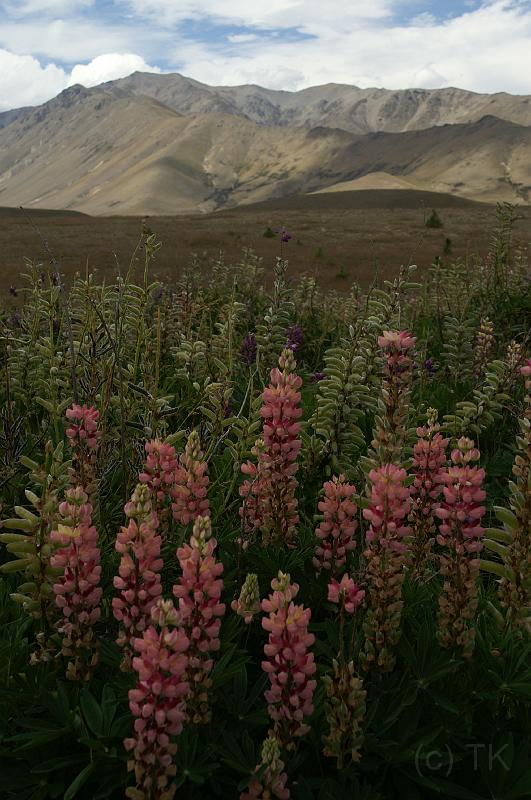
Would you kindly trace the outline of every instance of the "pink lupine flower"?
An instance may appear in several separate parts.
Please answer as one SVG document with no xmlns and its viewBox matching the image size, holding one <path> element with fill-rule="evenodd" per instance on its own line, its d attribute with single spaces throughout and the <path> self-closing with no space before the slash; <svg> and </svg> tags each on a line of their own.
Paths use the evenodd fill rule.
<svg viewBox="0 0 531 800">
<path fill-rule="evenodd" d="M 332 671 L 322 676 L 327 698 L 324 704 L 324 709 L 328 730 L 322 734 L 324 756 L 335 757 L 338 769 L 342 770 L 345 760 L 357 762 L 360 757 L 359 750 L 363 741 L 362 724 L 365 713 L 365 702 L 366 692 L 363 688 L 363 681 L 356 673 L 354 665 L 354 645 L 356 638 L 356 619 L 355 614 L 364 601 L 365 593 L 348 574 L 344 574 L 339 582 L 333 577 L 328 586 L 328 601 L 339 605 L 339 645 L 337 657 L 332 660 Z M 349 634 L 345 633 L 346 614 L 353 616 L 352 627 Z"/>
<path fill-rule="evenodd" d="M 100 617 L 101 610 L 99 605 L 102 593 L 100 582 L 101 577 L 100 552 L 97 543 L 97 532 L 92 523 L 92 508 L 87 495 L 80 486 L 66 491 L 65 500 L 58 506 L 62 521 L 51 533 L 50 541 L 58 546 L 50 560 L 51 566 L 63 571 L 53 588 L 57 607 L 62 611 L 63 618 L 58 624 L 58 629 L 62 636 L 62 654 L 68 658 L 67 677 L 73 680 L 88 680 L 97 661 L 97 653 L 93 627 Z"/>
<path fill-rule="evenodd" d="M 120 623 L 120 630 L 117 643 L 123 650 L 122 669 L 129 670 L 131 663 L 132 643 L 135 638 L 142 635 L 151 620 L 151 612 L 162 592 L 160 574 L 164 563 L 160 557 L 161 537 L 157 532 L 158 522 L 157 516 L 152 510 L 151 495 L 147 485 L 138 484 L 130 501 L 126 506 L 126 513 L 129 518 L 128 525 L 121 528 L 116 540 L 115 549 L 121 556 L 118 573 L 112 581 L 118 593 L 112 600 L 113 615 Z"/>
<path fill-rule="evenodd" d="M 369 473 L 370 486 L 370 506 L 363 510 L 363 517 L 371 523 L 366 535 L 367 547 L 364 554 L 366 561 L 366 577 L 368 592 L 368 611 L 365 623 L 365 641 L 363 659 L 366 668 L 374 662 L 386 672 L 393 668 L 395 659 L 390 649 L 399 641 L 400 633 L 405 556 L 407 549 L 404 541 L 411 529 L 405 524 L 410 510 L 410 489 L 404 485 L 407 475 L 405 470 L 392 464 L 387 464 Z"/>
<path fill-rule="evenodd" d="M 398 464 L 402 461 L 407 432 L 407 418 L 409 410 L 409 399 L 412 376 L 413 361 L 411 351 L 416 342 L 416 338 L 404 331 L 387 331 L 378 338 L 378 344 L 382 348 L 385 361 L 385 367 L 382 382 L 382 390 L 378 405 L 378 412 L 372 443 L 371 461 L 376 466 L 388 463 Z"/>
<path fill-rule="evenodd" d="M 413 348 L 417 339 L 406 331 L 385 331 L 382 335 L 378 337 L 378 345 L 386 352 L 386 357 L 398 361 L 400 357 L 399 354 L 404 353 Z"/>
<path fill-rule="evenodd" d="M 152 517 L 154 513 L 153 500 L 152 494 L 148 486 L 138 483 L 130 499 L 124 504 L 124 512 L 127 518 L 132 518 L 138 523 Z"/>
<path fill-rule="evenodd" d="M 328 601 L 338 604 L 342 602 L 346 612 L 352 615 L 362 605 L 365 595 L 365 591 L 358 586 L 349 575 L 345 573 L 339 582 L 333 578 L 328 585 Z"/>
<path fill-rule="evenodd" d="M 346 482 L 344 476 L 340 475 L 324 483 L 324 497 L 318 504 L 318 508 L 324 518 L 314 533 L 318 541 L 312 562 L 318 574 L 323 568 L 332 575 L 337 575 L 346 562 L 347 553 L 356 547 L 354 536 L 358 524 L 355 518 L 357 511 L 357 504 L 351 499 L 356 490 L 354 485 Z"/>
<path fill-rule="evenodd" d="M 364 518 L 370 522 L 370 527 L 366 534 L 366 540 L 370 543 L 378 541 L 382 549 L 404 553 L 406 549 L 403 539 L 409 535 L 410 529 L 404 522 L 407 517 L 410 506 L 410 489 L 404 485 L 407 475 L 405 470 L 392 464 L 388 464 L 369 472 L 369 478 L 371 485 L 370 506 L 362 510 Z"/>
<path fill-rule="evenodd" d="M 257 459 L 257 465 L 250 461 L 241 464 L 241 472 L 249 477 L 241 486 L 239 491 L 244 500 L 239 512 L 242 522 L 243 534 L 238 541 L 239 545 L 245 550 L 248 548 L 252 534 L 256 531 L 262 530 L 265 526 L 266 505 L 263 499 L 267 494 L 267 479 L 261 475 L 260 464 L 264 448 L 264 442 L 262 438 L 258 438 L 251 450 L 252 455 Z"/>
<path fill-rule="evenodd" d="M 470 464 L 480 456 L 471 439 L 461 438 L 452 454 L 452 464 L 444 475 L 443 500 L 435 512 L 440 521 L 437 541 L 444 549 L 440 556 L 440 571 L 444 578 L 443 592 L 439 599 L 438 635 L 442 646 L 460 648 L 464 656 L 469 657 L 473 653 L 475 633 L 473 621 L 477 607 L 477 581 L 479 574 L 479 554 L 483 547 L 484 530 L 481 525 L 481 520 L 486 510 L 482 504 L 486 496 L 482 486 L 486 471 Z"/>
<path fill-rule="evenodd" d="M 188 678 L 191 688 L 191 693 L 188 703 L 188 719 L 194 723 L 207 723 L 210 718 L 208 691 L 211 685 L 210 673 L 213 666 L 212 654 L 220 648 L 219 634 L 222 618 L 225 612 L 225 606 L 220 600 L 223 587 L 223 565 L 216 560 L 214 553 L 217 543 L 211 534 L 211 525 L 209 517 L 196 517 L 189 545 L 185 544 L 177 550 L 177 556 L 183 573 L 173 588 L 173 593 L 178 600 L 179 618 L 181 627 L 190 640 Z"/>
<path fill-rule="evenodd" d="M 245 624 L 250 624 L 255 616 L 260 610 L 261 605 L 260 600 L 259 588 L 257 574 L 251 573 L 247 575 L 238 598 L 232 601 L 231 606 L 232 610 L 244 619 Z"/>
<path fill-rule="evenodd" d="M 128 771 L 135 772 L 136 788 L 126 789 L 126 795 L 133 800 L 148 799 L 171 800 L 177 788 L 169 782 L 176 773 L 176 767 L 172 760 L 178 747 L 172 739 L 181 733 L 185 716 L 185 704 L 189 689 L 186 677 L 189 641 L 182 629 L 178 626 L 178 616 L 172 602 L 159 599 L 152 610 L 152 623 L 141 636 L 134 639 L 134 648 L 139 655 L 133 659 L 133 668 L 138 674 L 138 681 L 135 688 L 129 691 L 129 707 L 135 720 L 133 736 L 124 740 L 125 749 L 132 752 L 133 757 L 128 761 Z"/>
<path fill-rule="evenodd" d="M 419 438 L 413 449 L 412 470 L 414 477 L 414 494 L 423 498 L 427 497 L 434 499 L 440 495 L 441 478 L 440 473 L 441 469 L 446 463 L 446 450 L 449 440 L 438 433 L 434 433 L 434 429 L 430 429 L 426 427 L 420 427 L 415 430 Z"/>
<path fill-rule="evenodd" d="M 477 461 L 480 457 L 480 452 L 478 448 L 474 446 L 474 442 L 472 440 L 462 436 L 457 443 L 457 447 L 452 450 L 451 455 L 451 459 L 454 464 L 460 464 L 465 465 L 472 461 Z"/>
<path fill-rule="evenodd" d="M 208 466 L 204 460 L 204 455 L 201 449 L 198 433 L 194 430 L 190 435 L 184 452 L 179 458 L 179 463 L 175 473 L 175 481 L 172 491 L 172 510 L 175 521 L 182 525 L 186 525 L 200 516 L 210 516 L 209 503 L 207 496 L 208 478 Z"/>
<path fill-rule="evenodd" d="M 253 775 L 250 780 L 247 790 L 240 794 L 240 800 L 270 800 L 274 798 L 281 800 L 290 800 L 290 790 L 286 787 L 287 775 L 284 771 L 284 763 L 280 757 L 280 750 L 278 741 L 273 737 L 269 736 L 263 743 L 261 754 L 261 761 L 254 772 L 261 773 L 259 778 Z"/>
<path fill-rule="evenodd" d="M 99 428 L 99 411 L 93 407 L 83 406 L 75 403 L 64 413 L 70 423 L 66 430 L 66 434 L 73 452 L 73 461 L 69 476 L 71 485 L 82 485 L 90 498 L 94 493 L 96 488 L 95 481 L 95 473 L 96 455 L 102 432 Z"/>
<path fill-rule="evenodd" d="M 143 470 L 139 475 L 139 482 L 148 486 L 153 497 L 156 502 L 156 510 L 159 520 L 166 509 L 167 502 L 171 499 L 171 495 L 175 480 L 177 466 L 177 461 L 174 447 L 159 440 L 153 440 L 145 443 L 146 459 Z"/>
<path fill-rule="evenodd" d="M 299 518 L 297 511 L 298 504 L 295 493 L 298 484 L 295 475 L 298 469 L 297 460 L 301 446 L 299 435 L 302 410 L 300 406 L 302 380 L 294 371 L 296 364 L 293 351 L 285 349 L 279 358 L 279 367 L 271 370 L 271 382 L 262 394 L 263 444 L 257 452 L 258 462 L 256 466 L 251 463 L 242 465 L 242 472 L 250 476 L 251 480 L 246 480 L 240 488 L 240 494 L 244 499 L 240 512 L 246 534 L 250 534 L 259 526 L 265 543 L 282 541 L 291 544 L 294 539 Z"/>
<path fill-rule="evenodd" d="M 433 409 L 428 409 L 428 425 L 417 428 L 418 439 L 413 449 L 412 472 L 415 477 L 411 492 L 412 502 L 409 518 L 413 534 L 411 558 L 412 576 L 414 580 L 421 580 L 428 572 L 432 554 L 432 548 L 435 541 L 435 509 L 442 491 L 446 461 L 446 451 L 449 441 L 440 434 L 440 426 L 437 422 L 437 412 Z"/>
<path fill-rule="evenodd" d="M 71 408 L 67 409 L 65 413 L 70 425 L 66 430 L 66 434 L 70 441 L 72 447 L 75 448 L 80 443 L 84 443 L 88 449 L 93 450 L 97 448 L 99 438 L 102 436 L 102 432 L 98 429 L 99 419 L 99 411 L 93 407 L 84 406 L 74 403 Z"/>
<path fill-rule="evenodd" d="M 313 653 L 308 651 L 315 641 L 315 636 L 307 631 L 312 611 L 292 602 L 298 592 L 298 584 L 290 584 L 290 576 L 279 571 L 278 578 L 271 581 L 272 595 L 262 601 L 262 609 L 267 615 L 262 621 L 262 626 L 269 634 L 268 642 L 263 649 L 268 660 L 262 661 L 262 669 L 269 675 L 270 687 L 265 693 L 269 715 L 274 724 L 269 734 L 290 750 L 294 748 L 294 738 L 302 736 L 310 729 L 304 720 L 313 713 L 313 696 L 317 681 L 311 677 L 317 672 Z"/>
</svg>

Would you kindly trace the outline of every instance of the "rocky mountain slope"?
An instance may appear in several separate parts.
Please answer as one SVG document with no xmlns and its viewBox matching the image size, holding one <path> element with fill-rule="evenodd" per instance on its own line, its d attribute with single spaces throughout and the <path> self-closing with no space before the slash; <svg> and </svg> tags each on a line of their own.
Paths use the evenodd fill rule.
<svg viewBox="0 0 531 800">
<path fill-rule="evenodd" d="M 75 209 L 94 214 L 173 214 L 215 210 L 297 194 L 358 189 L 415 188 L 491 202 L 499 199 L 528 204 L 531 198 L 531 98 L 506 95 L 478 95 L 453 89 L 395 92 L 334 85 L 311 88 L 298 93 L 274 92 L 256 87 L 209 87 L 178 75 L 137 74 L 90 89 L 74 85 L 43 106 L 10 111 L 0 115 L 0 205 Z"/>
<path fill-rule="evenodd" d="M 316 127 L 336 127 L 358 134 L 378 131 L 399 132 L 429 128 L 435 125 L 474 122 L 488 115 L 525 125 L 531 125 L 531 96 L 515 96 L 504 93 L 484 95 L 453 88 L 431 90 L 413 89 L 395 91 L 375 88 L 366 89 L 340 84 L 329 84 L 308 88 L 297 92 L 275 91 L 252 85 L 229 87 L 211 87 L 177 74 L 163 75 L 135 73 L 129 77 L 106 84 L 129 92 L 153 97 L 179 113 L 188 114 L 218 112 L 237 115 L 261 125 Z"/>
</svg>

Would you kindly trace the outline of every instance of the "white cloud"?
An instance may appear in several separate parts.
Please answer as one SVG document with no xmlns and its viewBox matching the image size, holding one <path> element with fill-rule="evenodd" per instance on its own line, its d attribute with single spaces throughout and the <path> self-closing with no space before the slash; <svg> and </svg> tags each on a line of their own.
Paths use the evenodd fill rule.
<svg viewBox="0 0 531 800">
<path fill-rule="evenodd" d="M 44 67 L 33 57 L 17 55 L 4 50 L 0 49 L 0 111 L 23 106 L 37 104 L 54 96 L 65 88 L 67 77 L 63 69 L 52 64 Z"/>
<path fill-rule="evenodd" d="M 213 85 L 252 83 L 272 88 L 293 90 L 329 82 L 393 88 L 455 86 L 481 92 L 507 91 L 517 93 L 530 93 L 531 57 L 531 0 L 480 0 L 459 15 L 442 21 L 423 11 L 421 0 L 246 0 L 115 0 L 105 4 L 123 12 L 120 22 L 109 23 L 96 15 L 100 0 L 10 0 L 9 5 L 28 11 L 26 17 L 8 17 L 0 27 L 0 46 L 9 52 L 0 63 L 0 107 L 6 108 L 47 99 L 74 80 L 92 85 L 137 70 L 156 70 L 148 64 L 157 64 Z M 216 37 L 216 23 L 245 28 L 227 36 L 226 29 Z M 296 28 L 305 38 L 285 37 L 286 30 Z M 48 9 L 40 18 L 28 12 L 38 7 Z M 183 20 L 195 20 L 206 25 L 186 26 Z M 191 31 L 202 30 L 201 41 Z M 57 16 L 66 5 L 65 17 Z M 406 20 L 405 13 L 419 15 Z M 45 68 L 43 60 L 54 62 Z"/>
<path fill-rule="evenodd" d="M 417 24 L 375 23 L 364 21 L 341 30 L 335 20 L 329 27 L 323 26 L 317 38 L 296 41 L 272 41 L 266 37 L 250 44 L 242 43 L 236 54 L 215 49 L 204 43 L 188 43 L 173 55 L 180 60 L 180 71 L 206 83 L 225 84 L 252 82 L 275 88 L 283 81 L 282 88 L 294 90 L 328 82 L 355 84 L 362 87 L 377 86 L 391 88 L 455 86 L 480 92 L 506 91 L 529 94 L 531 69 L 531 8 L 529 3 L 496 0 L 473 11 L 441 23 L 425 17 Z"/>
<path fill-rule="evenodd" d="M 70 72 L 54 64 L 42 66 L 39 61 L 31 56 L 22 56 L 0 49 L 0 111 L 27 105 L 36 105 L 50 99 L 69 86 L 77 82 L 88 87 L 110 80 L 121 78 L 137 70 L 147 72 L 161 72 L 158 68 L 149 66 L 139 55 L 127 53 L 112 53 L 100 55 L 87 64 L 76 64 Z"/>
<path fill-rule="evenodd" d="M 107 81 L 125 77 L 136 71 L 161 73 L 160 68 L 148 65 L 141 56 L 130 53 L 119 54 L 115 53 L 99 55 L 89 63 L 75 65 L 70 76 L 70 83 L 79 83 L 87 87 L 94 86 Z"/>
<path fill-rule="evenodd" d="M 4 11 L 11 16 L 24 16 L 37 13 L 52 14 L 70 14 L 81 9 L 92 6 L 95 0 L 6 0 L 8 1 L 0 4 L 0 10 Z"/>
<path fill-rule="evenodd" d="M 356 20 L 374 20 L 384 18 L 390 15 L 397 0 L 284 0 L 248 0 L 244 3 L 240 0 L 119 0 L 139 15 L 167 21 L 176 22 L 188 19 L 209 19 L 254 27 L 284 28 L 299 27 L 317 30 L 321 24 L 331 25 L 340 29 Z"/>
<path fill-rule="evenodd" d="M 131 46 L 129 33 L 110 26 L 103 26 L 93 21 L 74 18 L 70 19 L 57 19 L 36 21 L 32 18 L 27 20 L 3 23 L 0 27 L 0 46 L 10 51 L 21 55 L 29 53 L 55 61 L 61 61 L 68 64 L 91 60 L 102 53 L 109 52 L 138 52 L 137 48 Z"/>
<path fill-rule="evenodd" d="M 427 64 L 417 71 L 413 77 L 412 86 L 429 89 L 432 88 L 439 88 L 448 85 L 448 80 L 435 69 L 432 64 Z"/>
</svg>

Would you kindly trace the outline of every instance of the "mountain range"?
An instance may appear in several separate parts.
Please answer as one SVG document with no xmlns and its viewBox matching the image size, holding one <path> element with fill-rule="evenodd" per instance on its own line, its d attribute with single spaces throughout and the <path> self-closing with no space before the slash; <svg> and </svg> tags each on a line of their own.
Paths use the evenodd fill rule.
<svg viewBox="0 0 531 800">
<path fill-rule="evenodd" d="M 0 206 L 73 209 L 93 214 L 177 214 L 213 211 L 287 196 L 336 191 L 403 189 L 442 192 L 483 202 L 508 201 L 523 204 L 531 202 L 531 96 L 477 94 L 458 89 L 410 90 L 361 89 L 353 86 L 329 84 L 295 92 L 273 91 L 256 86 L 212 87 L 177 74 L 137 74 L 88 89 L 76 84 L 43 105 L 12 110 L 0 114 Z"/>
</svg>

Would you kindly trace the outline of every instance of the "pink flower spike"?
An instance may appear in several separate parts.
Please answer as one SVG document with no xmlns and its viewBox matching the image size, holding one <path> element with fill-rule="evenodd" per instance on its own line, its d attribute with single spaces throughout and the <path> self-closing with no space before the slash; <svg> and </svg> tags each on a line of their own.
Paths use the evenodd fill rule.
<svg viewBox="0 0 531 800">
<path fill-rule="evenodd" d="M 89 449 L 96 449 L 97 445 L 97 440 L 102 437 L 102 432 L 98 430 L 99 416 L 99 411 L 93 407 L 84 406 L 74 403 L 71 408 L 67 409 L 65 414 L 70 423 L 69 427 L 66 430 L 66 434 L 70 441 L 71 446 L 75 448 L 81 439 L 84 441 Z"/>
<path fill-rule="evenodd" d="M 279 743 L 275 738 L 270 736 L 263 744 L 261 754 L 261 761 L 254 772 L 261 774 L 260 778 L 253 775 L 250 780 L 247 790 L 240 794 L 240 800 L 267 800 L 274 797 L 278 800 L 289 800 L 290 792 L 286 786 L 287 776 L 283 771 L 284 764 L 280 757 Z"/>
<path fill-rule="evenodd" d="M 95 472 L 96 458 L 99 442 L 102 436 L 102 432 L 99 428 L 99 411 L 93 406 L 84 406 L 74 403 L 64 414 L 70 423 L 65 432 L 73 452 L 73 465 L 70 470 L 69 478 L 72 485 L 82 485 L 90 498 L 96 490 L 95 479 Z"/>
<path fill-rule="evenodd" d="M 405 353 L 416 345 L 416 338 L 412 336 L 406 331 L 385 331 L 382 335 L 378 337 L 378 344 L 384 351 L 392 356 L 396 351 Z"/>
<path fill-rule="evenodd" d="M 477 607 L 477 583 L 479 575 L 479 560 L 476 555 L 482 551 L 484 530 L 479 523 L 485 512 L 484 502 L 486 495 L 483 486 L 485 470 L 469 464 L 480 456 L 472 441 L 463 437 L 458 442 L 458 446 L 452 453 L 452 465 L 442 475 L 444 487 L 443 498 L 434 512 L 440 521 L 437 542 L 444 548 L 440 556 L 440 572 L 444 578 L 443 591 L 439 601 L 438 635 L 442 645 L 460 649 L 466 658 L 473 653 L 475 634 L 473 621 Z"/>
<path fill-rule="evenodd" d="M 97 651 L 93 628 L 101 615 L 100 603 L 102 591 L 99 585 L 101 577 L 100 552 L 97 543 L 97 532 L 92 523 L 92 508 L 87 495 L 80 486 L 66 491 L 65 500 L 58 506 L 62 521 L 50 534 L 50 541 L 58 545 L 50 560 L 51 566 L 62 571 L 53 588 L 57 607 L 61 610 L 63 619 L 57 625 L 62 638 L 62 654 L 69 659 L 66 675 L 71 680 L 86 681 L 90 679 L 93 669 L 97 662 Z"/>
<path fill-rule="evenodd" d="M 198 516 L 210 516 L 209 503 L 207 496 L 207 490 L 209 482 L 208 473 L 208 466 L 204 460 L 204 455 L 201 449 L 198 433 L 194 429 L 189 436 L 184 453 L 180 456 L 177 468 L 175 472 L 175 480 L 171 490 L 173 516 L 176 522 L 182 525 L 186 525 L 194 521 Z"/>
<path fill-rule="evenodd" d="M 258 463 L 247 462 L 241 466 L 242 473 L 250 477 L 240 486 L 240 494 L 244 500 L 240 509 L 243 531 L 242 546 L 247 547 L 249 538 L 257 531 L 261 531 L 263 543 L 284 542 L 292 547 L 296 532 L 296 527 L 299 521 L 298 504 L 295 494 L 298 483 L 295 477 L 298 467 L 297 461 L 301 446 L 299 435 L 301 426 L 299 420 L 302 414 L 300 404 L 302 379 L 294 373 L 296 363 L 292 350 L 284 349 L 279 359 L 279 368 L 275 368 L 270 372 L 271 381 L 262 394 L 263 405 L 260 413 L 263 420 L 263 436 L 256 443 L 252 451 Z"/>
<path fill-rule="evenodd" d="M 126 791 L 127 797 L 154 797 L 152 788 L 156 786 L 156 797 L 171 800 L 177 787 L 169 782 L 176 772 L 174 761 L 177 746 L 173 739 L 181 733 L 185 716 L 185 706 L 189 691 L 186 675 L 188 656 L 189 641 L 181 628 L 175 626 L 178 622 L 178 615 L 172 602 L 159 599 L 152 610 L 151 623 L 140 637 L 134 639 L 133 644 L 138 656 L 133 659 L 133 667 L 138 676 L 137 686 L 129 691 L 129 706 L 135 720 L 133 736 L 124 741 L 125 750 L 132 751 L 132 757 L 128 762 L 128 771 L 134 771 L 137 787 Z"/>
<path fill-rule="evenodd" d="M 171 500 L 171 496 L 175 481 L 178 465 L 174 447 L 159 440 L 153 440 L 145 443 L 146 459 L 143 470 L 139 475 L 139 482 L 147 485 L 156 503 L 156 510 L 159 520 L 166 511 L 166 506 Z"/>
<path fill-rule="evenodd" d="M 328 586 L 328 600 L 334 603 L 338 603 L 342 602 L 347 613 L 352 614 L 362 605 L 365 595 L 365 591 L 358 586 L 348 574 L 344 574 L 339 583 L 333 578 Z"/>
<path fill-rule="evenodd" d="M 312 562 L 318 574 L 324 569 L 334 576 L 338 574 L 339 570 L 345 565 L 348 552 L 352 551 L 356 546 L 354 535 L 358 526 L 356 518 L 357 506 L 352 498 L 356 490 L 354 485 L 346 482 L 344 476 L 340 475 L 324 483 L 324 498 L 318 504 L 318 509 L 323 515 L 323 519 L 315 532 L 317 543 L 314 556 Z"/>
<path fill-rule="evenodd" d="M 225 613 L 225 606 L 220 600 L 223 587 L 223 565 L 217 561 L 214 554 L 217 544 L 216 539 L 212 537 L 210 518 L 198 516 L 195 520 L 190 542 L 177 549 L 177 556 L 183 573 L 173 588 L 173 594 L 178 599 L 179 625 L 190 640 L 188 678 L 191 688 L 187 716 L 192 723 L 204 724 L 210 720 L 210 711 L 208 699 L 208 691 L 211 685 L 210 673 L 213 667 L 212 654 L 220 648 L 219 636 L 221 620 Z"/>
<path fill-rule="evenodd" d="M 413 349 L 417 340 L 405 331 L 386 331 L 378 339 L 378 343 L 381 348 L 385 364 L 382 379 L 381 393 L 378 403 L 378 412 L 376 416 L 376 423 L 371 444 L 370 459 L 375 467 L 390 463 L 399 464 L 403 460 L 407 434 L 407 421 L 410 408 L 410 397 L 413 369 Z"/>
<path fill-rule="evenodd" d="M 152 511 L 151 494 L 147 485 L 138 483 L 130 502 L 126 504 L 126 513 L 130 518 L 127 526 L 121 528 L 116 540 L 115 548 L 121 557 L 118 572 L 113 581 L 117 594 L 112 601 L 113 615 L 120 623 L 120 630 L 117 642 L 123 651 L 122 669 L 129 670 L 131 666 L 132 644 L 135 638 L 142 635 L 150 623 L 152 610 L 162 593 L 160 574 L 164 565 L 160 556 L 161 546 L 161 538 L 157 531 L 158 525 L 157 515 Z"/>
<path fill-rule="evenodd" d="M 406 520 L 410 511 L 410 489 L 404 485 L 407 477 L 405 470 L 392 464 L 385 464 L 369 472 L 370 488 L 370 504 L 363 511 L 363 516 L 370 524 L 366 534 L 367 547 L 365 551 L 368 598 L 368 611 L 365 623 L 365 642 L 362 656 L 366 668 L 375 662 L 383 671 L 391 671 L 395 661 L 391 648 L 398 642 L 401 630 L 402 594 L 405 558 L 407 551 L 405 541 L 411 532 Z"/>
<path fill-rule="evenodd" d="M 412 471 L 415 479 L 411 490 L 412 504 L 409 519 L 413 534 L 411 560 L 412 576 L 414 580 L 421 581 L 430 574 L 430 565 L 432 558 L 432 550 L 435 540 L 435 512 L 443 489 L 445 468 L 447 459 L 446 452 L 449 441 L 440 434 L 440 426 L 437 422 L 437 410 L 428 408 L 428 425 L 417 429 L 418 440 L 413 449 Z"/>
<path fill-rule="evenodd" d="M 280 745 L 290 749 L 295 747 L 294 739 L 302 736 L 310 729 L 304 720 L 313 713 L 313 696 L 317 681 L 312 677 L 316 671 L 313 654 L 309 650 L 316 638 L 307 630 L 312 611 L 291 602 L 298 592 L 298 585 L 290 583 L 290 575 L 279 572 L 278 577 L 271 582 L 272 594 L 262 602 L 262 609 L 267 615 L 262 622 L 262 626 L 269 633 L 268 642 L 263 649 L 267 660 L 262 662 L 262 667 L 269 677 L 270 687 L 265 693 L 269 715 L 274 724 L 268 734 L 277 739 Z"/>
</svg>

